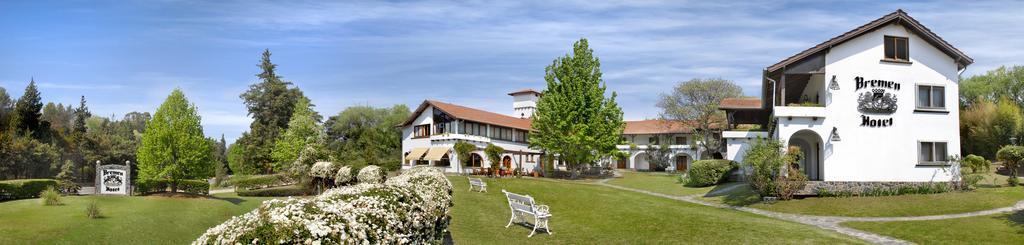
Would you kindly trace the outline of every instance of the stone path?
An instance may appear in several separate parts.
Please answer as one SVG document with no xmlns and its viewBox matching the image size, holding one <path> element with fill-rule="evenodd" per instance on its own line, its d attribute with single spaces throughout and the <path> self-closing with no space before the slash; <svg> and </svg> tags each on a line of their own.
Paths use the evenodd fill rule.
<svg viewBox="0 0 1024 245">
<path fill-rule="evenodd" d="M 700 199 L 701 194 L 684 196 L 674 196 L 643 190 L 608 184 L 609 179 L 598 181 L 597 184 L 617 189 L 641 193 L 671 199 L 707 206 L 736 210 L 799 223 L 810 225 L 823 229 L 845 234 L 870 242 L 878 244 L 913 244 L 911 242 L 873 233 L 841 226 L 840 223 L 855 221 L 878 222 L 934 220 L 949 219 L 980 216 L 1024 210 L 1024 201 L 1017 202 L 1014 206 L 981 211 L 956 214 L 922 216 L 904 217 L 854 217 L 832 216 L 821 216 L 783 213 L 759 209 L 708 202 Z M 724 193 L 739 187 L 739 185 L 734 185 L 708 194 Z"/>
</svg>

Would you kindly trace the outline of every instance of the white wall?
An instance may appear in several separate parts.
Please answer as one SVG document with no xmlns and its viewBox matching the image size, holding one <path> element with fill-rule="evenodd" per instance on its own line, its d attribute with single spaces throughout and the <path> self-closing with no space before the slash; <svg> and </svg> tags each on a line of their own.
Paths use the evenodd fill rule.
<svg viewBox="0 0 1024 245">
<path fill-rule="evenodd" d="M 477 146 L 479 150 L 474 152 L 483 156 L 484 161 L 483 166 L 487 167 L 491 165 L 483 152 L 483 148 L 489 143 L 503 148 L 508 151 L 539 153 L 539 151 L 529 149 L 528 144 L 524 142 L 517 142 L 498 140 L 483 137 L 451 133 L 444 135 L 432 135 L 426 138 L 414 138 L 413 129 L 415 125 L 431 124 L 430 128 L 433 130 L 432 120 L 433 110 L 433 106 L 428 106 L 411 124 L 402 128 L 402 156 L 403 168 L 412 168 L 405 159 L 405 153 L 411 152 L 413 148 L 444 147 L 453 147 L 455 142 L 459 140 L 466 140 Z M 460 161 L 455 154 L 449 153 L 451 165 L 444 171 L 455 173 L 461 171 Z M 526 171 L 532 171 L 539 163 L 539 159 L 528 163 L 523 155 L 522 166 Z M 520 159 L 507 152 L 506 156 L 513 156 L 513 167 L 516 167 L 516 161 Z"/>
<path fill-rule="evenodd" d="M 918 166 L 918 141 L 944 141 L 948 143 L 947 153 L 958 154 L 960 147 L 958 121 L 958 85 L 957 66 L 952 58 L 946 55 L 900 25 L 889 25 L 834 47 L 826 55 L 826 81 L 835 75 L 840 85 L 840 90 L 826 90 L 831 97 L 826 99 L 826 117 L 815 121 L 810 118 L 778 118 L 778 138 L 787 140 L 799 130 L 809 130 L 818 134 L 824 140 L 824 181 L 948 181 L 951 177 L 950 172 L 943 168 Z M 856 90 L 854 78 L 859 76 L 867 80 L 886 80 L 901 83 L 899 91 L 885 90 L 896 94 L 898 108 L 894 114 L 868 114 L 857 111 L 859 94 L 872 90 L 872 87 Z M 944 85 L 947 114 L 915 112 L 916 84 L 933 84 Z M 880 61 L 884 56 L 883 35 L 909 37 L 909 56 L 912 64 L 889 63 Z M 888 127 L 873 127 L 861 126 L 861 114 L 880 119 L 893 118 L 893 125 Z M 837 128 L 842 140 L 837 142 L 828 141 L 833 127 Z"/>
</svg>

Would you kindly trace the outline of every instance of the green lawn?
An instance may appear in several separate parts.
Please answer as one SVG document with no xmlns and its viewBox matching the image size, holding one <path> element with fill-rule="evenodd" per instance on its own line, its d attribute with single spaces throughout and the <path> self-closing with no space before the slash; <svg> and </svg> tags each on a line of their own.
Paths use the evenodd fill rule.
<svg viewBox="0 0 1024 245">
<path fill-rule="evenodd" d="M 1024 199 L 1024 188 L 1018 187 L 1004 187 L 1002 188 L 980 188 L 974 191 L 966 192 L 956 192 L 937 194 L 872 197 L 842 197 L 810 198 L 777 202 L 773 204 L 758 203 L 749 206 L 751 207 L 779 212 L 835 216 L 874 217 L 917 216 L 943 214 L 951 214 L 985 210 L 1010 206 Z"/>
<path fill-rule="evenodd" d="M 704 194 L 715 188 L 714 186 L 701 188 L 687 187 L 682 184 L 679 180 L 679 174 L 654 173 L 627 171 L 619 171 L 623 177 L 613 179 L 607 182 L 609 184 L 626 187 L 645 190 L 663 194 L 681 196 L 699 194 Z"/>
<path fill-rule="evenodd" d="M 38 199 L 19 200 L 0 203 L 0 244 L 187 244 L 211 227 L 219 224 L 233 216 L 247 212 L 257 207 L 263 201 L 271 198 L 261 198 L 239 197 L 231 193 L 214 195 L 214 198 L 174 198 L 153 196 L 139 197 L 87 196 L 64 197 L 62 206 L 42 206 Z M 103 218 L 99 219 L 88 219 L 85 215 L 86 206 L 94 200 L 99 205 Z"/>
<path fill-rule="evenodd" d="M 1017 212 L 975 217 L 944 220 L 895 222 L 847 222 L 842 225 L 854 228 L 877 233 L 922 244 L 1024 244 L 1024 212 Z"/>
<path fill-rule="evenodd" d="M 724 244 L 781 243 L 817 244 L 826 243 L 863 243 L 852 238 L 808 226 L 736 211 L 709 207 L 591 184 L 569 181 L 546 180 L 526 178 L 484 179 L 488 184 L 489 193 L 468 192 L 468 182 L 465 177 L 453 176 L 451 180 L 455 187 L 455 205 L 452 212 L 451 234 L 456 244 L 499 244 L 527 243 L 550 244 L 661 244 L 698 243 Z M 531 229 L 521 226 L 504 227 L 509 218 L 509 210 L 501 189 L 534 196 L 541 204 L 550 205 L 553 216 L 550 224 L 555 234 L 551 235 L 542 233 L 531 238 L 526 237 Z"/>
</svg>

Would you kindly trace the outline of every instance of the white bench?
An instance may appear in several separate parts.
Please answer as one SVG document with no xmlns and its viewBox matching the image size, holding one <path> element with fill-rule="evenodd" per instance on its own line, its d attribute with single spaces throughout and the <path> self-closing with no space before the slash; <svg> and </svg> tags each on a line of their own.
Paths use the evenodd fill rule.
<svg viewBox="0 0 1024 245">
<path fill-rule="evenodd" d="M 475 186 L 479 192 L 485 192 L 488 190 L 486 189 L 487 185 L 486 182 L 479 178 L 468 178 L 469 180 L 470 189 L 468 190 L 473 191 Z"/>
<path fill-rule="evenodd" d="M 550 229 L 548 223 L 549 218 L 552 216 L 547 205 L 537 205 L 533 197 L 526 195 L 522 195 L 502 190 L 502 192 L 506 195 L 512 215 L 509 222 L 506 226 L 506 228 L 512 225 L 513 221 L 519 220 L 520 222 L 527 223 L 526 215 L 531 215 L 534 219 L 533 230 L 528 237 L 532 237 L 536 232 L 538 228 L 542 228 L 549 234 L 553 234 Z"/>
</svg>

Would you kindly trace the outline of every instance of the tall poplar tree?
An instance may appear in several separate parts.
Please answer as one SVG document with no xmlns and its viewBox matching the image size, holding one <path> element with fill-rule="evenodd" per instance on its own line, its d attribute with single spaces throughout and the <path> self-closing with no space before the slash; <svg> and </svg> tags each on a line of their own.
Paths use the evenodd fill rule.
<svg viewBox="0 0 1024 245">
<path fill-rule="evenodd" d="M 610 97 L 605 97 L 606 85 L 602 78 L 599 59 L 595 57 L 585 38 L 573 44 L 573 53 L 555 59 L 545 70 L 545 79 L 548 85 L 538 103 L 533 123 L 534 130 L 529 137 L 530 146 L 542 149 L 548 153 L 560 156 L 575 174 L 582 166 L 592 164 L 604 157 L 611 156 L 616 151 L 616 145 L 620 142 L 624 126 L 622 110 L 615 101 L 616 93 L 612 92 Z"/>
<path fill-rule="evenodd" d="M 207 178 L 213 174 L 213 165 L 211 164 L 210 143 L 204 136 L 200 117 L 194 104 L 190 103 L 180 89 L 175 89 L 161 105 L 147 124 L 142 137 L 142 145 L 138 148 L 139 178 L 145 180 L 169 180 L 173 192 L 177 192 L 177 186 L 180 180 L 188 179 Z"/>
</svg>

